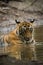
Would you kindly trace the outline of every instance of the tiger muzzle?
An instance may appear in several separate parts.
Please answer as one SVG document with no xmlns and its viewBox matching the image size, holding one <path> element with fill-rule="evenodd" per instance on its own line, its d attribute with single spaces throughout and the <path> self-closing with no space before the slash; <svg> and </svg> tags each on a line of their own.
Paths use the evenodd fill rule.
<svg viewBox="0 0 43 65">
<path fill-rule="evenodd" d="M 29 41 L 31 39 L 27 37 L 23 38 L 27 41 Z"/>
</svg>

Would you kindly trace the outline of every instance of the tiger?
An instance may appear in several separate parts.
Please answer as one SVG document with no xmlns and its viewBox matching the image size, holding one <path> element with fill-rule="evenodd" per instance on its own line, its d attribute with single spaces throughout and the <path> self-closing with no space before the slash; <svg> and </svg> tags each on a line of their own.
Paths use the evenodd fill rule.
<svg viewBox="0 0 43 65">
<path fill-rule="evenodd" d="M 30 55 L 28 55 L 29 54 L 29 52 L 26 52 L 28 54 L 25 56 L 25 50 L 28 48 L 30 49 L 30 46 L 29 45 L 31 43 L 33 42 L 33 39 L 32 39 L 32 31 L 33 31 L 33 27 L 32 26 L 33 25 L 33 22 L 27 22 L 27 21 L 24 21 L 24 22 L 17 22 L 17 20 L 15 20 L 15 21 L 17 25 L 16 25 L 16 28 L 12 31 L 11 32 L 1 37 L 1 39 L 0 39 L 2 43 L 4 43 L 4 44 L 13 45 L 11 48 L 12 51 L 15 53 L 16 51 L 21 53 L 21 56 L 23 60 L 23 56 L 24 56 L 24 58 L 30 58 L 31 59 L 31 54 Z M 22 46 L 18 46 L 19 44 L 22 44 Z M 28 45 L 25 47 L 23 45 Z M 25 48 L 25 50 L 22 50 L 23 48 Z M 23 53 L 23 56 L 22 56 L 22 53 Z M 14 46 L 16 46 L 15 48 Z M 12 49 L 13 48 L 13 50 Z M 20 50 L 20 49 L 22 49 Z M 29 47 L 28 46 L 29 46 Z M 14 48 L 13 48 L 14 47 Z M 14 51 L 13 51 L 14 50 Z M 22 51 L 21 50 L 22 50 Z M 17 57 L 17 56 L 16 56 Z M 18 56 L 19 57 L 19 56 Z M 29 56 L 29 57 L 28 56 Z"/>
<path fill-rule="evenodd" d="M 32 42 L 32 34 L 33 28 L 32 27 L 32 23 L 24 21 L 25 22 L 17 22 L 19 23 L 15 22 L 17 23 L 16 29 L 15 29 L 9 33 L 5 35 L 3 35 L 3 39 L 2 37 L 4 43 L 6 43 L 10 44 L 8 43 L 13 44 L 25 43 L 28 44 L 30 42 Z"/>
</svg>

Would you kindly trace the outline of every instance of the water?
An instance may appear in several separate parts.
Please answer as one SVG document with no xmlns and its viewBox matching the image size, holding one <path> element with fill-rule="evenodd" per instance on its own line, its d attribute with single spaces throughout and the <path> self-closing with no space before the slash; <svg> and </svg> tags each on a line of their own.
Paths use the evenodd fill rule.
<svg viewBox="0 0 43 65">
<path fill-rule="evenodd" d="M 33 36 L 36 42 L 43 42 L 43 25 L 39 25 L 39 26 L 34 27 Z"/>
<path fill-rule="evenodd" d="M 35 40 L 35 42 L 29 45 L 21 44 L 20 45 L 13 45 L 13 46 L 6 47 L 6 46 L 0 47 L 1 49 L 0 50 L 2 54 L 4 53 L 4 54 L 8 54 L 9 57 L 15 58 L 20 60 L 43 60 L 43 43 L 42 43 L 43 42 L 43 26 L 41 25 L 40 27 L 34 28 L 35 30 L 33 34 L 34 34 L 34 40 Z M 8 33 L 9 31 L 13 30 L 13 27 L 15 28 L 15 26 L 12 25 L 13 26 L 5 27 L 3 28 L 2 26 L 0 30 L 1 32 L 5 32 Z M 39 35 L 38 37 L 35 37 L 36 36 Z M 42 35 L 42 37 L 39 36 Z M 37 39 L 38 41 L 36 41 Z M 38 43 L 36 44 L 36 42 Z M 39 44 L 38 46 L 37 44 Z M 42 31 L 42 32 L 39 31 Z M 1 29 L 3 29 L 1 30 Z M 8 30 L 10 30 L 8 31 Z M 40 37 L 40 39 L 39 38 Z M 40 41 L 40 40 L 42 40 Z M 39 47 L 39 46 L 41 46 Z M 2 52 L 4 52 L 2 53 Z M 42 53 L 40 54 L 40 53 Z M 12 28 L 12 29 L 11 28 Z M 8 31 L 8 32 L 7 31 Z M 39 32 L 40 32 L 40 33 Z M 41 34 L 40 34 L 41 33 Z M 42 43 L 42 44 L 41 43 Z M 41 44 L 41 45 L 40 44 Z M 8 51 L 8 52 L 7 51 Z M 42 54 L 42 55 L 41 55 Z"/>
<path fill-rule="evenodd" d="M 19 45 L 13 45 L 10 49 L 11 52 L 10 52 L 9 56 L 14 57 L 18 58 L 16 59 L 25 60 L 33 60 L 34 58 L 34 54 L 33 47 L 35 46 L 31 45 L 17 44 Z"/>
<path fill-rule="evenodd" d="M 34 22 L 33 33 L 33 38 L 35 41 L 35 51 L 36 59 L 38 60 L 42 60 L 43 62 L 43 20 L 39 20 Z"/>
<path fill-rule="evenodd" d="M 36 56 L 37 60 L 43 61 L 43 42 L 34 42 L 36 43 L 35 46 Z"/>
</svg>

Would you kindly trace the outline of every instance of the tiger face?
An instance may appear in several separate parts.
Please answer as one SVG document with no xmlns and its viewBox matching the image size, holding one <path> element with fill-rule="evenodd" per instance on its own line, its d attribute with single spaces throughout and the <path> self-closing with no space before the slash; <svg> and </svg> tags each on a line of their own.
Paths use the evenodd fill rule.
<svg viewBox="0 0 43 65">
<path fill-rule="evenodd" d="M 18 30 L 16 32 L 20 33 L 18 35 L 22 41 L 27 43 L 32 41 L 32 34 L 33 28 L 32 27 L 32 23 L 24 21 L 25 22 L 19 23 L 18 28 Z"/>
</svg>

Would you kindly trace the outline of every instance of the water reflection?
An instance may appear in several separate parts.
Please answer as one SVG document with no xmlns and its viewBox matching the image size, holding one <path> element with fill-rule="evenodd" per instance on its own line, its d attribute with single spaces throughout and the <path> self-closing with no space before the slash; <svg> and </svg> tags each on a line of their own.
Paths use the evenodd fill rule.
<svg viewBox="0 0 43 65">
<path fill-rule="evenodd" d="M 14 45 L 10 47 L 10 52 L 9 56 L 14 57 L 18 58 L 16 59 L 25 60 L 33 60 L 34 58 L 34 51 L 33 50 L 34 46 L 32 44 L 30 45 L 18 44 L 19 45 Z"/>
</svg>

